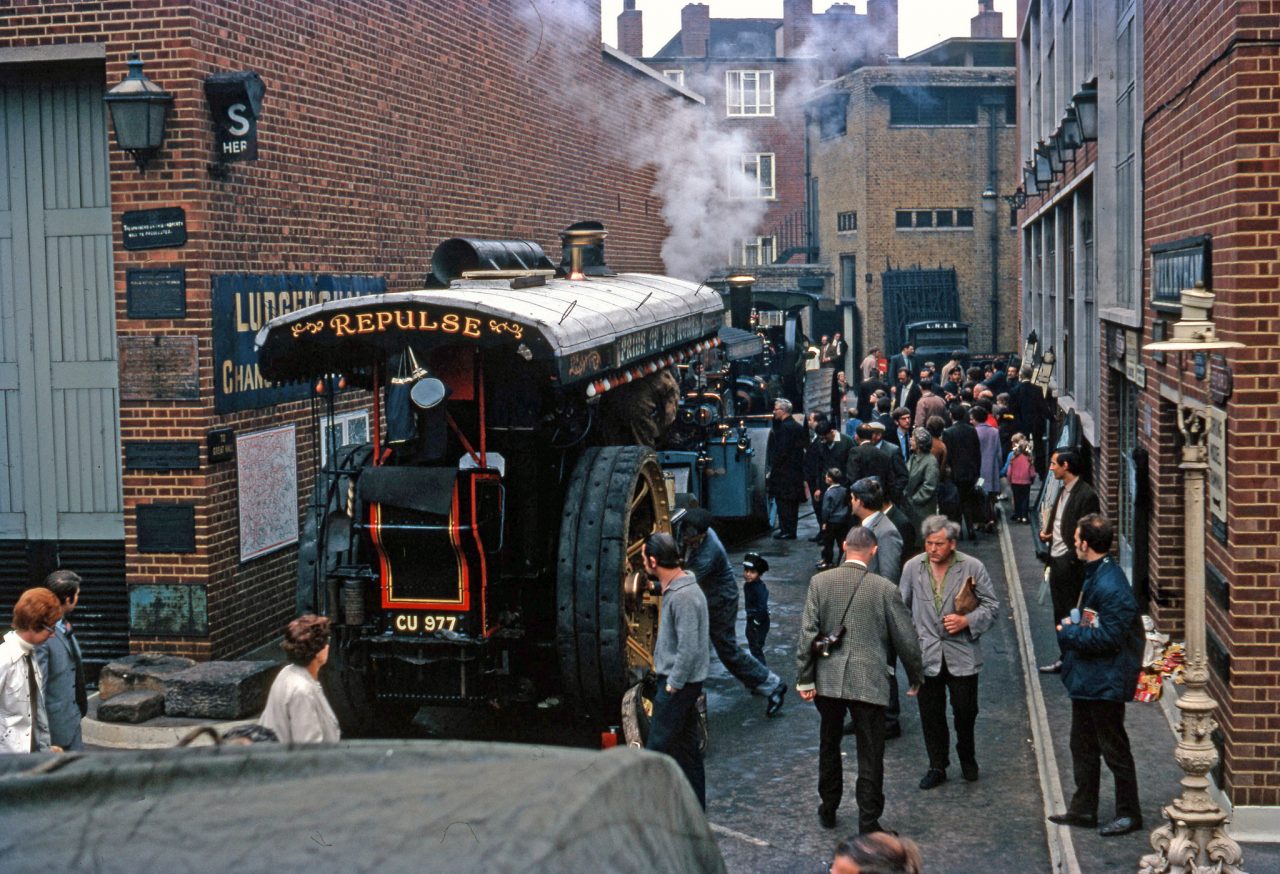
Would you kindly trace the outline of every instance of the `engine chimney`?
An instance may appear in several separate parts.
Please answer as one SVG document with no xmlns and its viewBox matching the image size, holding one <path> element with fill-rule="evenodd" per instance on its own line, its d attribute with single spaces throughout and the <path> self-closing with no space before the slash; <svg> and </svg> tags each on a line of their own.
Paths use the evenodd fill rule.
<svg viewBox="0 0 1280 874">
<path fill-rule="evenodd" d="M 584 280 L 589 275 L 614 275 L 604 263 L 604 251 L 603 244 L 607 234 L 602 223 L 591 221 L 577 222 L 561 233 L 563 251 L 561 269 L 567 278 L 573 280 Z"/>
<path fill-rule="evenodd" d="M 624 0 L 624 7 L 617 20 L 617 31 L 618 49 L 624 53 L 634 58 L 642 57 L 643 49 L 642 12 L 636 9 L 636 0 Z"/>
<path fill-rule="evenodd" d="M 729 276 L 725 280 L 729 290 L 730 316 L 730 326 L 744 330 L 750 330 L 750 316 L 753 305 L 753 291 L 754 277 L 750 275 L 739 274 Z"/>
</svg>

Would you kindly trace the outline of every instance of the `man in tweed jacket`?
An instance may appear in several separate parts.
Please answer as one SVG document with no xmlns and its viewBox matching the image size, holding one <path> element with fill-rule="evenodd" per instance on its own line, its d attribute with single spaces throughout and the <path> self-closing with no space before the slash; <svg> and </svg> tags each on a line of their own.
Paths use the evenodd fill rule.
<svg viewBox="0 0 1280 874">
<path fill-rule="evenodd" d="M 990 577 L 980 561 L 956 550 L 961 526 L 941 514 L 927 517 L 922 525 L 925 553 L 908 561 L 901 572 L 900 588 L 915 625 L 923 657 L 925 679 L 918 696 L 922 728 L 930 765 L 919 785 L 922 790 L 932 789 L 946 780 L 950 745 L 945 705 L 949 694 L 957 736 L 956 746 L 964 780 L 975 781 L 980 777 L 975 754 L 974 729 L 978 712 L 978 676 L 983 660 L 979 637 L 994 624 L 999 608 Z M 955 598 L 970 576 L 974 579 L 978 607 L 965 615 L 956 612 Z"/>
<path fill-rule="evenodd" d="M 811 579 L 807 593 L 797 653 L 797 689 L 803 699 L 814 702 L 820 714 L 819 781 L 819 818 L 823 826 L 832 829 L 844 789 L 840 745 L 846 712 L 852 717 L 857 744 L 858 772 L 855 791 L 859 810 L 859 832 L 881 831 L 879 819 L 884 807 L 883 781 L 884 773 L 885 711 L 893 678 L 887 655 L 893 646 L 906 667 L 913 696 L 922 678 L 921 651 L 910 617 L 895 584 L 866 570 L 876 553 L 876 536 L 869 528 L 856 526 L 845 539 L 845 561 L 840 567 L 819 573 Z M 842 625 L 847 630 L 839 646 L 824 657 L 813 654 L 811 644 L 816 635 L 831 633 Z"/>
</svg>

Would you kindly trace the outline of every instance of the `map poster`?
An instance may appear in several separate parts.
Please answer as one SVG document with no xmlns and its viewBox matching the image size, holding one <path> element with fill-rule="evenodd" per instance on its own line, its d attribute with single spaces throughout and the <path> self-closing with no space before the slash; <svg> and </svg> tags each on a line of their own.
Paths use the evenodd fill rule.
<svg viewBox="0 0 1280 874">
<path fill-rule="evenodd" d="M 296 449 L 296 426 L 290 425 L 236 436 L 236 457 L 239 488 L 239 520 L 240 562 L 245 562 L 295 543 L 299 540 L 299 522 Z"/>
</svg>

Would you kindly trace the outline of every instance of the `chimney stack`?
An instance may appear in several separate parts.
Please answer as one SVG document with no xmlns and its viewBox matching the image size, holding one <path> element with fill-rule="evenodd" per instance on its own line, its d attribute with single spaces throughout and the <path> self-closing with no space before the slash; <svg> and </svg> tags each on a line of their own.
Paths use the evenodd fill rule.
<svg viewBox="0 0 1280 874">
<path fill-rule="evenodd" d="M 643 54 L 642 12 L 636 9 L 636 0 L 624 0 L 624 7 L 617 20 L 617 31 L 618 49 L 631 57 L 640 58 Z"/>
<path fill-rule="evenodd" d="M 708 45 L 710 33 L 710 22 L 709 7 L 705 4 L 688 4 L 682 9 L 681 17 L 682 57 L 706 57 L 708 53 Z"/>
<path fill-rule="evenodd" d="M 870 44 L 878 47 L 878 51 L 871 52 L 871 54 L 878 54 L 883 58 L 897 58 L 899 53 L 899 37 L 898 28 L 899 20 L 897 0 L 867 0 L 867 20 L 874 37 Z M 873 63 L 880 60 L 874 58 Z"/>
<path fill-rule="evenodd" d="M 979 0 L 979 14 L 971 19 L 971 38 L 994 39 L 1002 38 L 1003 34 L 1002 13 L 995 11 L 994 6 L 994 0 Z"/>
<path fill-rule="evenodd" d="M 788 57 L 794 56 L 809 38 L 813 27 L 813 0 L 784 0 L 783 9 L 783 54 Z"/>
</svg>

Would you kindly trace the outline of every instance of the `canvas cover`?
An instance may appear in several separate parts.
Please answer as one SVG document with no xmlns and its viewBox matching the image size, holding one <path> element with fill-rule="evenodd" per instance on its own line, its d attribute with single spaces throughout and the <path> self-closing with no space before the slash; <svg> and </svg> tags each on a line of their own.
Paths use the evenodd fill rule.
<svg viewBox="0 0 1280 874">
<path fill-rule="evenodd" d="M 0 868 L 6 872 L 121 871 L 278 872 L 282 871 L 585 872 L 724 872 L 724 864 L 706 820 L 682 774 L 669 757 L 623 748 L 601 752 L 550 747 L 451 741 L 357 741 L 330 746 L 288 747 L 273 744 L 85 754 L 46 775 L 30 770 L 56 755 L 0 756 Z"/>
</svg>

